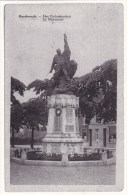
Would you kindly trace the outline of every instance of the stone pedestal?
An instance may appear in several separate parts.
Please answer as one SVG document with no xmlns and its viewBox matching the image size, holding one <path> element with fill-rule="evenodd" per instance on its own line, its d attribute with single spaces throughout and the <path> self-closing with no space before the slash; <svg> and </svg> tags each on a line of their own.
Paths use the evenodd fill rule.
<svg viewBox="0 0 127 195">
<path fill-rule="evenodd" d="M 80 136 L 79 133 L 78 114 L 79 102 L 79 98 L 74 95 L 62 94 L 58 94 L 56 95 L 52 95 L 52 96 L 48 98 L 48 104 L 49 110 L 48 123 L 47 134 L 44 139 L 43 137 L 42 144 L 42 151 L 47 153 L 72 154 L 77 153 L 82 154 L 83 152 L 83 140 Z"/>
</svg>

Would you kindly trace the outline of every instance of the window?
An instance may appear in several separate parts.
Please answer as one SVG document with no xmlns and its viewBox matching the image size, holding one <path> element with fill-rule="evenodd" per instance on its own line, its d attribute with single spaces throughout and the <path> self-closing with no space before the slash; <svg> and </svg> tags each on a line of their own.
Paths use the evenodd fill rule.
<svg viewBox="0 0 127 195">
<path fill-rule="evenodd" d="M 109 129 L 109 142 L 114 143 L 116 142 L 116 127 L 114 126 L 110 126 Z"/>
<path fill-rule="evenodd" d="M 95 138 L 97 143 L 98 141 L 99 143 L 99 129 L 94 130 L 96 131 L 96 138 Z"/>
<path fill-rule="evenodd" d="M 92 129 L 89 129 L 89 146 L 92 146 Z"/>
<path fill-rule="evenodd" d="M 82 129 L 82 138 L 85 140 L 83 141 L 87 141 L 87 129 Z"/>
</svg>

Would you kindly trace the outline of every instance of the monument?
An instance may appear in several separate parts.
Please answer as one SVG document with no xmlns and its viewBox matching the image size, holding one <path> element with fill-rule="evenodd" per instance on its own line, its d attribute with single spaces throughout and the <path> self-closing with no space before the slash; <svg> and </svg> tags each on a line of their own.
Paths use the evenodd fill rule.
<svg viewBox="0 0 127 195">
<path fill-rule="evenodd" d="M 62 154 L 66 154 L 66 158 L 68 154 L 72 154 L 76 153 L 81 154 L 83 153 L 83 140 L 80 135 L 79 132 L 78 114 L 79 102 L 79 98 L 74 95 L 73 91 L 70 86 L 71 80 L 73 77 L 77 69 L 77 64 L 74 60 L 70 60 L 70 58 L 71 52 L 69 48 L 66 34 L 64 34 L 64 50 L 62 54 L 60 49 L 57 49 L 57 54 L 54 56 L 53 61 L 50 72 L 51 72 L 54 68 L 55 72 L 52 79 L 51 80 L 51 90 L 52 88 L 51 96 L 48 97 L 48 107 L 49 109 L 47 135 L 43 138 L 42 143 L 42 151 L 48 153 L 57 153 Z"/>
</svg>

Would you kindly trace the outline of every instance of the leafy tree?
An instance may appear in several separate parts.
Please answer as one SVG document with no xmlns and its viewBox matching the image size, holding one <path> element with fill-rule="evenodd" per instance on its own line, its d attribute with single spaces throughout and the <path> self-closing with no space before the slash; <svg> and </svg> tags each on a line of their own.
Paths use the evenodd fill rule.
<svg viewBox="0 0 127 195">
<path fill-rule="evenodd" d="M 23 96 L 26 86 L 20 81 L 19 80 L 12 77 L 11 78 L 11 119 L 10 123 L 12 136 L 11 140 L 11 144 L 13 148 L 14 146 L 14 138 L 15 132 L 18 132 L 19 128 L 22 127 L 23 115 L 23 111 L 19 101 L 15 99 L 14 93 L 17 92 L 22 96 Z"/>
<path fill-rule="evenodd" d="M 16 99 L 14 95 L 15 92 L 18 92 L 22 97 L 24 94 L 24 90 L 25 92 L 26 86 L 23 84 L 25 83 L 23 83 L 17 79 L 16 79 L 12 77 L 11 78 L 11 100 L 12 104 L 16 104 L 20 102 L 17 100 Z"/>
<path fill-rule="evenodd" d="M 15 104 L 11 105 L 11 131 L 12 135 L 11 140 L 11 146 L 14 147 L 15 133 L 16 132 L 18 132 L 20 127 L 22 127 L 23 123 L 23 112 L 22 108 L 20 104 Z"/>
<path fill-rule="evenodd" d="M 114 121 L 116 121 L 117 105 L 116 106 L 117 98 L 117 60 L 115 59 L 113 60 L 106 61 L 103 65 L 95 67 L 92 72 L 79 78 L 78 83 L 82 84 L 82 86 L 79 91 L 81 113 L 86 116 L 86 122 L 89 123 L 92 117 L 95 115 L 105 122 Z"/>
<path fill-rule="evenodd" d="M 47 98 L 46 97 L 51 95 L 52 89 L 52 78 L 51 80 L 47 79 L 46 79 L 43 81 L 38 79 L 34 81 L 27 86 L 27 90 L 29 90 L 33 88 L 34 88 L 34 91 L 36 91 L 36 94 L 41 94 L 42 99 L 43 98 Z"/>
<path fill-rule="evenodd" d="M 27 102 L 22 104 L 23 111 L 24 115 L 24 125 L 26 125 L 29 129 L 30 127 L 32 131 L 31 136 L 31 148 L 33 148 L 34 142 L 34 132 L 37 128 L 39 131 L 39 124 L 43 125 L 44 128 L 47 124 L 48 116 L 47 104 L 47 100 L 43 98 L 43 99 L 39 97 L 39 98 L 32 99 Z"/>
</svg>

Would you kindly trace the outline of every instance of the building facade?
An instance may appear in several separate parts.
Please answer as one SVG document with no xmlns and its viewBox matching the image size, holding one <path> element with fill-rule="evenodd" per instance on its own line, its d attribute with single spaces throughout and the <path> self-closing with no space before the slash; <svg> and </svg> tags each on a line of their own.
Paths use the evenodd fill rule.
<svg viewBox="0 0 127 195">
<path fill-rule="evenodd" d="M 89 125 L 85 124 L 85 118 L 79 118 L 79 124 L 80 134 L 81 136 L 84 140 L 84 147 L 99 148 L 116 148 L 116 123 L 112 122 L 112 123 L 103 124 L 102 122 L 98 123 L 95 116 L 91 121 Z"/>
</svg>

